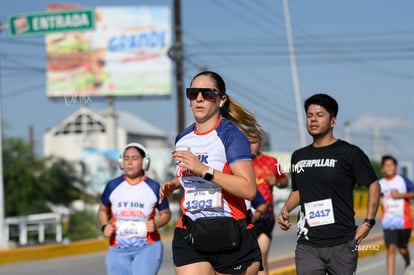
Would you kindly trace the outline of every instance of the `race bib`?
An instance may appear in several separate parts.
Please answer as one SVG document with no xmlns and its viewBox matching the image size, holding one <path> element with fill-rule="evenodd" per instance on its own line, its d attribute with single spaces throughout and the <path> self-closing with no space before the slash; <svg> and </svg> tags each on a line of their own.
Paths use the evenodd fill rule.
<svg viewBox="0 0 414 275">
<path fill-rule="evenodd" d="M 385 200 L 385 209 L 386 213 L 390 213 L 394 214 L 403 215 L 404 211 L 404 200 L 402 199 L 389 199 Z"/>
<path fill-rule="evenodd" d="M 117 222 L 117 227 L 116 225 L 118 235 L 126 238 L 139 237 L 146 237 L 147 235 L 147 229 L 146 222 L 142 221 L 122 221 L 122 220 Z"/>
<path fill-rule="evenodd" d="M 322 200 L 311 202 L 309 202 L 304 204 L 305 210 L 305 214 L 306 220 L 309 226 L 312 227 L 320 226 L 334 223 L 335 221 L 333 210 L 332 201 L 331 199 L 324 199 L 326 200 Z"/>
<path fill-rule="evenodd" d="M 211 187 L 209 188 L 201 188 L 203 189 L 198 188 L 195 190 L 186 190 L 185 193 L 184 207 L 185 207 L 187 211 L 193 212 L 202 210 L 207 209 L 222 209 L 223 206 L 221 188 L 219 187 Z"/>
</svg>

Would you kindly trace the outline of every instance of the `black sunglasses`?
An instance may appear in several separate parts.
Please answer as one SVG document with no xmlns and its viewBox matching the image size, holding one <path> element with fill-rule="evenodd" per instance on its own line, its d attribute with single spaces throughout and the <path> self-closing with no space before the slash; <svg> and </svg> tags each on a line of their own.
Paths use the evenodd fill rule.
<svg viewBox="0 0 414 275">
<path fill-rule="evenodd" d="M 204 100 L 212 102 L 214 102 L 219 95 L 221 95 L 221 94 L 217 89 L 211 88 L 186 88 L 186 97 L 190 100 L 195 100 L 198 96 L 199 93 L 201 93 Z"/>
</svg>

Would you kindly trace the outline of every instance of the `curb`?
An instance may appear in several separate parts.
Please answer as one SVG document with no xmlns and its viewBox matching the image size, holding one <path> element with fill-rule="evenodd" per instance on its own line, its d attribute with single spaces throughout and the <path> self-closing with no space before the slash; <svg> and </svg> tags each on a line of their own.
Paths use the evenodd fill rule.
<svg viewBox="0 0 414 275">
<path fill-rule="evenodd" d="M 93 239 L 78 241 L 66 244 L 59 243 L 47 244 L 43 244 L 38 246 L 24 247 L 17 247 L 0 249 L 0 265 L 14 263 L 37 260 L 48 259 L 66 256 L 71 256 L 81 254 L 94 253 L 106 251 L 109 246 L 108 239 L 104 238 L 100 238 L 98 239 Z M 276 269 L 270 267 L 271 274 L 283 274 L 281 275 L 295 274 L 294 254 L 269 260 L 269 267 L 273 264 Z M 367 192 L 358 192 L 356 191 L 353 196 L 357 198 L 355 201 L 355 217 L 364 217 L 366 211 L 365 207 L 367 198 Z M 161 232 L 161 240 L 168 240 L 172 239 L 172 232 L 165 231 L 167 232 Z M 373 255 L 372 251 L 366 251 L 372 253 L 368 255 Z"/>
<path fill-rule="evenodd" d="M 107 250 L 109 245 L 107 238 L 100 238 L 73 242 L 68 244 L 57 243 L 38 246 L 7 248 L 3 250 L 0 250 L 0 265 L 14 263 L 37 260 L 41 260 L 82 254 L 102 252 Z M 269 259 L 269 275 L 285 275 L 296 274 L 294 256 L 293 252 L 291 255 L 283 256 L 277 258 Z M 385 250 L 385 245 L 384 245 L 381 232 L 368 237 L 363 243 L 359 251 L 359 258 L 375 255 Z M 161 232 L 161 240 L 168 240 L 172 239 L 172 232 Z M 364 217 L 366 210 L 364 209 L 356 209 L 355 211 L 356 217 Z M 414 241 L 414 235 L 411 235 L 410 242 Z"/>
<path fill-rule="evenodd" d="M 108 239 L 100 239 L 98 240 L 91 240 L 79 241 L 68 244 L 51 244 L 39 246 L 27 247 L 11 248 L 3 250 L 0 250 L 0 264 L 5 264 L 36 260 L 47 259 L 65 256 L 71 256 L 80 254 L 93 253 L 100 252 L 108 249 Z"/>
<path fill-rule="evenodd" d="M 0 248 L 0 265 L 7 264 L 38 260 L 50 259 L 59 257 L 79 255 L 80 254 L 97 253 L 107 251 L 109 247 L 109 238 L 102 238 L 96 239 L 91 239 L 73 242 L 67 244 L 57 243 L 26 247 L 18 247 L 6 248 L 2 250 Z M 172 239 L 172 232 L 161 232 L 161 239 L 163 241 Z"/>
</svg>

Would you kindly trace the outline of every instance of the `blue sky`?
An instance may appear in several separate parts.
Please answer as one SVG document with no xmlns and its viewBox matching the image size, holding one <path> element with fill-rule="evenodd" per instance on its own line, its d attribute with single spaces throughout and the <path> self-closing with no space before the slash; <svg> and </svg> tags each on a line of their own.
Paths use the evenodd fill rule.
<svg viewBox="0 0 414 275">
<path fill-rule="evenodd" d="M 402 161 L 414 161 L 414 127 L 413 123 L 414 85 L 414 19 L 412 15 L 414 1 L 327 1 L 316 0 L 312 1 L 290 1 L 289 5 L 296 52 L 297 69 L 302 100 L 317 92 L 329 93 L 338 100 L 340 107 L 335 136 L 345 138 L 344 122 L 349 121 L 351 142 L 361 147 L 370 157 L 374 157 L 374 138 L 375 128 L 382 145 L 379 153 L 392 153 Z M 282 0 L 181 0 L 183 29 L 185 85 L 189 85 L 192 76 L 201 68 L 207 68 L 218 72 L 225 78 L 228 88 L 228 94 L 255 113 L 259 121 L 270 136 L 272 149 L 276 151 L 292 151 L 300 146 L 291 72 L 287 49 L 287 43 Z M 45 86 L 45 53 L 43 36 L 27 38 L 10 38 L 5 30 L 0 34 L 2 111 L 5 135 L 27 138 L 29 124 L 34 127 L 37 152 L 42 153 L 43 133 L 83 105 L 77 104 L 68 104 L 63 100 L 51 100 L 46 97 Z M 176 129 L 176 108 L 175 87 L 172 87 L 172 97 L 168 99 L 118 98 L 115 103 L 116 109 L 131 112 L 174 136 Z M 41 0 L 7 1 L 0 10 L 0 21 L 4 23 L 11 14 L 43 11 L 52 2 Z M 90 7 L 101 6 L 163 4 L 171 7 L 173 1 L 111 1 L 107 0 L 93 1 L 64 1 Z M 89 105 L 93 108 L 106 108 L 105 99 L 93 98 Z M 193 122 L 190 111 L 186 103 L 186 124 Z M 22 69 L 16 70 L 16 65 Z"/>
</svg>

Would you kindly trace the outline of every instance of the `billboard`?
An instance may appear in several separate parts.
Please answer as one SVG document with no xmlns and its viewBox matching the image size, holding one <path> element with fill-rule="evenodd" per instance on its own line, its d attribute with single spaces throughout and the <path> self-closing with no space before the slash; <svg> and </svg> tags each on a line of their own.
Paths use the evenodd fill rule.
<svg viewBox="0 0 414 275">
<path fill-rule="evenodd" d="M 167 96 L 171 94 L 172 82 L 172 62 L 167 53 L 171 46 L 171 17 L 169 8 L 165 6 L 127 6 L 125 7 L 98 7 L 94 8 L 95 16 L 95 29 L 91 31 L 75 32 L 49 33 L 45 37 L 47 60 L 47 67 L 46 80 L 48 97 L 86 96 Z"/>
</svg>

